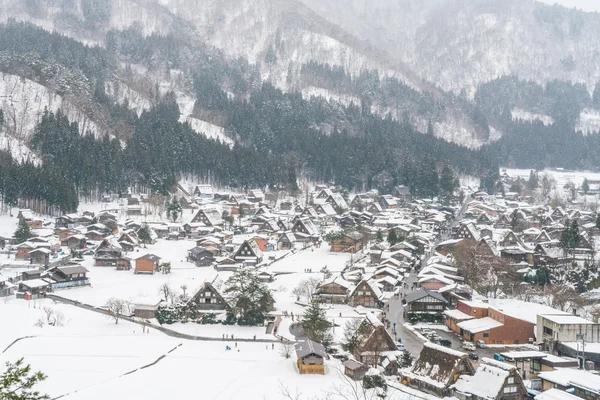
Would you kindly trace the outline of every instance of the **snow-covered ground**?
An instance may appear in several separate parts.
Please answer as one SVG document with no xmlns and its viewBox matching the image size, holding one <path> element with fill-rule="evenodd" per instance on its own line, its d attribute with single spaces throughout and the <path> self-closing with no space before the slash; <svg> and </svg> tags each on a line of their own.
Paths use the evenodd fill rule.
<svg viewBox="0 0 600 400">
<path fill-rule="evenodd" d="M 514 120 L 522 120 L 528 122 L 539 121 L 546 125 L 552 125 L 554 122 L 553 118 L 547 115 L 532 112 L 518 108 L 514 108 L 511 112 L 512 118 Z"/>
<path fill-rule="evenodd" d="M 0 320 L 15 323 L 4 323 L 0 333 L 0 351 L 6 349 L 0 356 L 0 372 L 6 362 L 14 362 L 23 357 L 26 363 L 47 375 L 47 379 L 35 388 L 53 398 L 60 397 L 71 400 L 118 399 L 125 398 L 146 400 L 189 397 L 189 393 L 200 392 L 203 399 L 283 399 L 283 387 L 293 394 L 300 393 L 302 399 L 320 398 L 336 391 L 334 387 L 351 390 L 347 380 L 340 376 L 341 363 L 334 359 L 326 360 L 326 375 L 300 375 L 297 371 L 294 352 L 287 360 L 282 354 L 283 344 L 274 344 L 239 342 L 235 345 L 235 340 L 193 341 L 171 338 L 153 330 L 143 333 L 140 326 L 123 321 L 118 324 L 102 315 L 46 300 L 30 301 L 12 299 L 0 305 Z M 64 326 L 36 326 L 36 320 L 45 320 L 44 306 L 64 314 Z M 393 399 L 409 399 L 406 394 L 390 389 Z M 233 350 L 224 350 L 228 344 Z M 342 399 L 334 395 L 331 399 Z"/>
<path fill-rule="evenodd" d="M 600 131 L 600 111 L 598 110 L 585 108 L 581 113 L 575 127 L 575 130 L 583 132 L 584 134 L 588 134 Z"/>
<path fill-rule="evenodd" d="M 546 173 L 555 178 L 558 188 L 562 189 L 567 182 L 573 182 L 578 187 L 580 188 L 585 178 L 589 180 L 600 180 L 600 173 L 585 171 L 560 171 L 549 169 L 538 172 L 541 178 L 542 174 Z M 512 177 L 520 177 L 528 181 L 531 169 L 518 169 L 502 168 L 501 173 L 505 170 Z"/>
</svg>

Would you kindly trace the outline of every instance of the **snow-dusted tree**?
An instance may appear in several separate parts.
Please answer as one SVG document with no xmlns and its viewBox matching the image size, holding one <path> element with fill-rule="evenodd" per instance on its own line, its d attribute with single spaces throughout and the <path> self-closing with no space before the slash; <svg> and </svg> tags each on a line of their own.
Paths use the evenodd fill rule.
<svg viewBox="0 0 600 400">
<path fill-rule="evenodd" d="M 272 300 L 270 291 L 266 285 L 260 281 L 257 275 L 253 272 L 246 269 L 242 269 L 233 274 L 225 283 L 224 293 L 229 302 L 232 307 L 233 312 L 238 318 L 240 323 L 251 325 L 263 323 L 265 315 L 269 312 Z"/>
<path fill-rule="evenodd" d="M 115 298 L 110 298 L 106 306 L 108 315 L 115 320 L 115 324 L 118 324 L 120 318 L 124 315 L 129 312 L 129 303 L 124 300 Z"/>
<path fill-rule="evenodd" d="M 144 224 L 138 231 L 137 234 L 139 238 L 142 242 L 144 244 L 144 248 L 146 248 L 146 244 L 151 242 L 152 240 L 150 229 L 148 225 Z"/>
<path fill-rule="evenodd" d="M 34 236 L 36 236 L 32 233 L 31 229 L 27 223 L 22 217 L 19 221 L 18 227 L 14 234 L 17 243 L 21 243 Z"/>
<path fill-rule="evenodd" d="M 358 318 L 354 318 L 346 322 L 344 328 L 344 336 L 341 343 L 342 348 L 346 351 L 353 354 L 359 347 L 363 340 L 364 334 L 363 323 L 363 319 Z"/>
<path fill-rule="evenodd" d="M 312 340 L 324 344 L 327 338 L 327 334 L 332 326 L 330 321 L 326 317 L 325 311 L 321 305 L 317 302 L 312 302 L 303 314 L 301 321 L 301 325 L 305 333 Z"/>
<path fill-rule="evenodd" d="M 181 205 L 177 199 L 175 195 L 173 195 L 169 201 L 166 204 L 165 209 L 166 207 L 167 216 L 173 220 L 173 222 L 177 221 L 178 218 L 182 211 L 182 209 Z"/>
<path fill-rule="evenodd" d="M 49 396 L 45 395 L 34 389 L 35 386 L 46 379 L 46 375 L 40 372 L 32 372 L 30 365 L 25 365 L 22 358 L 14 363 L 7 362 L 5 371 L 0 376 L 0 399 L 5 400 L 42 400 L 49 399 Z"/>
</svg>

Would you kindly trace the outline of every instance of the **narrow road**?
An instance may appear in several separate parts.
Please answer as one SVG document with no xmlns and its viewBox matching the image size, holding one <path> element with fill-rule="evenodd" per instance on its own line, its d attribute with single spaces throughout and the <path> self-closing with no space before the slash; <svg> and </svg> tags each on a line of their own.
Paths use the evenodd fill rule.
<svg viewBox="0 0 600 400">
<path fill-rule="evenodd" d="M 389 301 L 389 309 L 386 313 L 386 319 L 391 320 L 390 332 L 396 340 L 401 339 L 406 348 L 414 357 L 418 357 L 423 347 L 423 342 L 415 333 L 404 327 L 405 320 L 404 319 L 402 300 L 401 299 L 394 299 Z M 463 203 L 461 208 L 452 221 L 448 226 L 446 233 L 442 234 L 440 238 L 432 247 L 431 251 L 426 254 L 421 261 L 421 268 L 425 267 L 428 261 L 434 254 L 435 246 L 440 242 L 449 239 L 451 234 L 452 228 L 458 224 L 472 199 L 468 195 Z M 403 295 L 413 292 L 413 285 L 418 281 L 418 272 L 413 270 L 408 278 L 403 282 L 407 285 L 401 288 L 400 293 Z M 459 349 L 461 345 L 460 341 L 449 333 L 439 331 L 438 334 L 444 339 L 448 339 L 452 341 L 452 348 Z M 396 324 L 394 333 L 393 326 L 394 321 Z"/>
</svg>

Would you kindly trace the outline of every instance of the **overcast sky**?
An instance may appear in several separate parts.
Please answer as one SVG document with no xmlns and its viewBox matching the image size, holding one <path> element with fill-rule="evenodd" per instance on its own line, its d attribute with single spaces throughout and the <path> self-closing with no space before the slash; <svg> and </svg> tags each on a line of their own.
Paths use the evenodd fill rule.
<svg viewBox="0 0 600 400">
<path fill-rule="evenodd" d="M 600 11 L 600 0 L 537 0 L 544 3 L 551 4 L 557 3 L 569 7 L 575 7 L 581 9 L 585 11 Z"/>
</svg>

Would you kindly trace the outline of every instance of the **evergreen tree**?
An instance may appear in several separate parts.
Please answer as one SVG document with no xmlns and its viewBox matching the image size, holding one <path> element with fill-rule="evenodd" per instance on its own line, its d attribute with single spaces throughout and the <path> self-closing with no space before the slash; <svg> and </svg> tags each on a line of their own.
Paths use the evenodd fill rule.
<svg viewBox="0 0 600 400">
<path fill-rule="evenodd" d="M 378 230 L 376 234 L 376 242 L 379 243 L 383 242 L 383 235 L 381 230 Z"/>
<path fill-rule="evenodd" d="M 14 234 L 15 240 L 16 238 L 17 243 L 22 243 L 24 242 L 28 239 L 34 236 L 31 230 L 31 229 L 27 223 L 22 217 L 19 221 L 18 227 Z"/>
<path fill-rule="evenodd" d="M 331 327 L 331 324 L 326 317 L 324 308 L 317 302 L 312 302 L 303 315 L 300 323 L 307 336 L 312 340 L 319 343 L 324 343 L 327 335 Z"/>
<path fill-rule="evenodd" d="M 589 183 L 587 179 L 588 178 L 584 178 L 584 180 L 582 186 L 582 190 L 587 196 L 587 192 L 588 194 L 590 188 Z"/>
<path fill-rule="evenodd" d="M 409 350 L 404 350 L 402 353 L 399 363 L 401 368 L 406 368 L 411 367 L 413 363 L 413 359 L 412 355 L 407 351 Z"/>
<path fill-rule="evenodd" d="M 530 190 L 534 190 L 538 188 L 539 184 L 539 179 L 537 171 L 531 170 L 530 172 L 529 179 L 527 185 L 527 186 Z"/>
<path fill-rule="evenodd" d="M 387 240 L 390 245 L 391 246 L 395 245 L 399 240 L 396 233 L 394 229 L 391 229 L 388 234 Z"/>
<path fill-rule="evenodd" d="M 138 237 L 142 242 L 144 244 L 144 248 L 146 248 L 146 244 L 151 242 L 152 239 L 150 229 L 147 224 L 144 224 L 138 231 L 137 233 Z"/>
<path fill-rule="evenodd" d="M 269 312 L 272 299 L 269 288 L 257 278 L 259 277 L 253 272 L 244 268 L 234 273 L 225 283 L 225 288 L 224 293 L 228 300 L 233 312 L 239 319 L 239 324 L 250 325 L 262 325 L 264 321 L 265 315 Z"/>
<path fill-rule="evenodd" d="M 35 386 L 46 379 L 46 375 L 40 372 L 32 372 L 30 365 L 25 365 L 22 358 L 14 363 L 7 362 L 5 371 L 0 376 L 0 399 L 5 400 L 44 400 L 49 399 L 49 396 L 42 394 L 34 389 Z"/>
<path fill-rule="evenodd" d="M 597 213 L 596 222 L 596 226 L 599 230 L 600 228 L 600 212 L 598 215 Z"/>
<path fill-rule="evenodd" d="M 453 172 L 449 164 L 445 163 L 442 170 L 440 178 L 440 188 L 442 195 L 447 196 L 452 196 L 456 187 L 456 180 Z"/>
<path fill-rule="evenodd" d="M 175 195 L 173 195 L 170 200 L 169 200 L 165 206 L 167 215 L 174 221 L 172 222 L 176 222 L 182 210 L 181 204 L 180 204 Z"/>
</svg>

